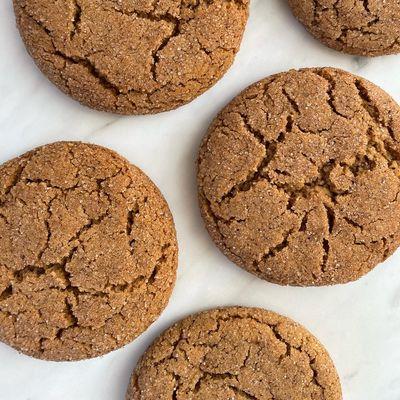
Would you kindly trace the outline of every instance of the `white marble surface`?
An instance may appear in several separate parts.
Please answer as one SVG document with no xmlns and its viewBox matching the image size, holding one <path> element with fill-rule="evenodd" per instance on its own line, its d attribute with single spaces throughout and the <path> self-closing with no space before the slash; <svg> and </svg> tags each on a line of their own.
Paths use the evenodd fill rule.
<svg viewBox="0 0 400 400">
<path fill-rule="evenodd" d="M 328 348 L 336 364 L 342 380 L 345 400 L 400 400 L 400 251 L 363 279 L 348 285 L 324 288 L 297 288 L 281 287 L 264 282 L 244 272 L 232 264 L 219 253 L 204 230 L 197 207 L 194 164 L 199 143 L 208 125 L 218 110 L 247 85 L 267 75 L 292 68 L 308 66 L 338 66 L 368 78 L 387 90 L 396 100 L 400 102 L 400 56 L 370 59 L 346 56 L 325 48 L 307 34 L 291 15 L 285 0 L 252 0 L 251 14 L 242 48 L 232 69 L 216 86 L 191 104 L 175 111 L 156 116 L 138 117 L 122 117 L 91 111 L 63 95 L 42 76 L 26 53 L 16 29 L 10 0 L 0 0 L 0 163 L 36 146 L 59 140 L 83 140 L 106 146 L 116 150 L 146 171 L 166 196 L 175 217 L 180 243 L 180 263 L 177 284 L 168 308 L 154 325 L 134 343 L 101 358 L 75 363 L 55 363 L 38 361 L 20 354 L 0 343 L 0 400 L 122 400 L 131 371 L 140 355 L 157 335 L 174 321 L 190 313 L 216 306 L 237 304 L 263 307 L 288 315 L 308 327 Z"/>
</svg>

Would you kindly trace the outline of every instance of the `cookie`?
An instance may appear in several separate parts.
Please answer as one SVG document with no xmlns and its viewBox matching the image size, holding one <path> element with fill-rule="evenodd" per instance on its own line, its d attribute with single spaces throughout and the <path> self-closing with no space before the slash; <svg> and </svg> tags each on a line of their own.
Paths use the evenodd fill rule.
<svg viewBox="0 0 400 400">
<path fill-rule="evenodd" d="M 298 20 L 304 24 L 307 30 L 324 44 L 334 49 L 351 54 L 365 56 L 379 56 L 400 53 L 400 2 L 396 0 L 375 1 L 355 0 L 289 0 L 289 4 Z"/>
<path fill-rule="evenodd" d="M 158 400 L 162 399 L 209 400 L 247 399 L 342 400 L 340 383 L 334 366 L 324 347 L 303 327 L 287 318 L 261 309 L 233 307 L 204 312 L 184 319 L 163 333 L 147 351 L 142 358 L 132 376 L 127 395 L 125 400 Z"/>
<path fill-rule="evenodd" d="M 279 74 L 263 80 L 247 89 L 235 99 L 217 116 L 202 144 L 198 164 L 198 186 L 201 212 L 211 237 L 223 252 L 238 265 L 268 281 L 284 285 L 328 285 L 355 281 L 393 253 L 400 243 L 400 108 L 388 94 L 368 81 L 341 70 L 330 68 L 312 68 Z"/>
<path fill-rule="evenodd" d="M 150 0 L 132 1 L 122 0 L 64 0 L 50 3 L 44 0 L 14 0 L 14 7 L 18 26 L 28 51 L 44 74 L 64 92 L 83 104 L 98 110 L 124 114 L 143 114 L 156 113 L 173 109 L 192 101 L 216 83 L 230 67 L 239 48 L 247 20 L 249 0 L 162 0 L 158 1 Z"/>
<path fill-rule="evenodd" d="M 77 360 L 99 356 L 125 345 L 142 333 L 160 314 L 168 302 L 175 280 L 177 264 L 177 246 L 174 224 L 166 202 L 158 190 L 144 173 L 111 150 L 94 145 L 75 142 L 59 142 L 38 148 L 0 166 L 0 340 L 27 355 L 46 360 Z"/>
</svg>

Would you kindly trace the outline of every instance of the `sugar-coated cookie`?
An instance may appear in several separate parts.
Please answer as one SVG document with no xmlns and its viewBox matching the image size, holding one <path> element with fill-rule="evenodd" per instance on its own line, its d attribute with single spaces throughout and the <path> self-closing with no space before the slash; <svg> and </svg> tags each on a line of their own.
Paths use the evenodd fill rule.
<svg viewBox="0 0 400 400">
<path fill-rule="evenodd" d="M 274 313 L 260 309 L 233 307 L 204 312 L 182 320 L 162 334 L 146 352 L 133 373 L 127 394 L 126 400 L 162 400 L 166 399 L 189 400 L 226 400 L 230 399 L 245 400 L 283 399 L 300 400 L 308 399 L 319 400 L 342 400 L 340 383 L 334 366 L 326 350 L 306 329 L 289 319 Z"/>
<path fill-rule="evenodd" d="M 268 281 L 286 285 L 326 285 L 349 282 L 358 279 L 392 254 L 400 242 L 400 108 L 390 96 L 370 82 L 341 70 L 330 68 L 313 68 L 279 74 L 261 81 L 247 89 L 229 104 L 216 118 L 202 144 L 199 157 L 198 180 L 201 211 L 209 232 L 217 245 L 232 261 Z"/>
<path fill-rule="evenodd" d="M 177 245 L 174 224 L 166 202 L 158 190 L 144 173 L 111 150 L 94 145 L 75 142 L 59 142 L 38 148 L 0 166 L 0 340 L 26 354 L 46 360 L 75 360 L 99 356 L 125 345 L 142 333 L 160 314 L 168 302 L 175 280 L 177 264 Z"/>
<path fill-rule="evenodd" d="M 215 84 L 225 73 L 231 65 L 240 46 L 248 15 L 249 0 L 156 0 L 63 0 L 50 2 L 46 0 L 14 0 L 15 12 L 19 29 L 28 51 L 44 74 L 64 92 L 87 106 L 100 110 L 123 114 L 148 114 L 171 110 L 191 101 Z"/>
</svg>

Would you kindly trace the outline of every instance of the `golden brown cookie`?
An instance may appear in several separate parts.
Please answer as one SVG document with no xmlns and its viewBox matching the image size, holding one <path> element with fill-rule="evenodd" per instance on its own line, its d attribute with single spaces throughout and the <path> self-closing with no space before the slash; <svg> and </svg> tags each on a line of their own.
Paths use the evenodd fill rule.
<svg viewBox="0 0 400 400">
<path fill-rule="evenodd" d="M 340 383 L 336 370 L 326 350 L 306 329 L 289 319 L 274 313 L 260 309 L 233 307 L 205 312 L 184 319 L 163 333 L 147 351 L 142 358 L 132 376 L 127 395 L 125 400 L 228 400 L 232 399 L 243 400 L 249 399 L 256 400 L 276 399 L 295 400 L 342 400 Z"/>
<path fill-rule="evenodd" d="M 174 224 L 166 202 L 158 190 L 144 173 L 111 150 L 94 145 L 75 142 L 60 142 L 40 147 L 0 166 L 0 340 L 29 355 L 46 360 L 75 360 L 99 356 L 125 345 L 142 333 L 160 314 L 168 302 L 175 280 L 177 264 L 177 246 Z"/>
<path fill-rule="evenodd" d="M 215 84 L 230 67 L 239 48 L 248 16 L 248 0 L 158 0 L 62 0 L 55 2 L 44 0 L 14 0 L 14 6 L 19 29 L 28 51 L 44 74 L 64 92 L 80 102 L 95 109 L 123 114 L 143 114 L 156 113 L 173 109 L 191 101 Z"/>
<path fill-rule="evenodd" d="M 288 0 L 295 15 L 308 31 L 327 46 L 346 53 L 365 56 L 376 56 L 400 53 L 400 0 Z"/>
<path fill-rule="evenodd" d="M 400 243 L 400 108 L 388 94 L 368 81 L 341 70 L 330 68 L 315 68 L 278 74 L 254 84 L 230 103 L 216 118 L 202 144 L 199 157 L 198 181 L 201 212 L 209 232 L 217 245 L 232 261 L 262 278 L 275 283 L 294 285 L 328 285 L 353 281 L 365 274 L 393 253 Z"/>
</svg>

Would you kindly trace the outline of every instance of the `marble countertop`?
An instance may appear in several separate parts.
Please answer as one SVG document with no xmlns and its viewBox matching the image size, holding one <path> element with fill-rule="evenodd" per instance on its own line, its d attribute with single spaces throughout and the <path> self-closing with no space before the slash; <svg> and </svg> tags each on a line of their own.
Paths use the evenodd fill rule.
<svg viewBox="0 0 400 400">
<path fill-rule="evenodd" d="M 37 146 L 59 140 L 84 140 L 112 148 L 143 169 L 158 185 L 167 198 L 175 218 L 180 244 L 180 263 L 176 287 L 168 307 L 157 322 L 133 343 L 101 358 L 73 363 L 56 363 L 39 361 L 20 354 L 0 343 L 0 400 L 123 400 L 131 371 L 139 357 L 154 338 L 173 322 L 191 313 L 216 306 L 231 305 L 259 306 L 290 316 L 310 329 L 327 347 L 338 369 L 342 382 L 345 400 L 400 400 L 400 251 L 364 278 L 352 284 L 321 288 L 298 288 L 282 287 L 262 281 L 234 266 L 214 246 L 203 227 L 197 205 L 194 165 L 200 141 L 215 114 L 240 91 L 251 83 L 268 75 L 289 69 L 310 66 L 336 66 L 368 78 L 388 91 L 396 100 L 400 102 L 400 55 L 371 59 L 343 55 L 322 46 L 304 31 L 292 16 L 285 0 L 252 0 L 251 15 L 241 50 L 233 67 L 217 85 L 192 103 L 175 111 L 155 116 L 137 117 L 123 117 L 92 111 L 71 100 L 60 92 L 43 77 L 26 53 L 15 26 L 11 0 L 1 0 L 0 6 L 0 163 Z"/>
</svg>

